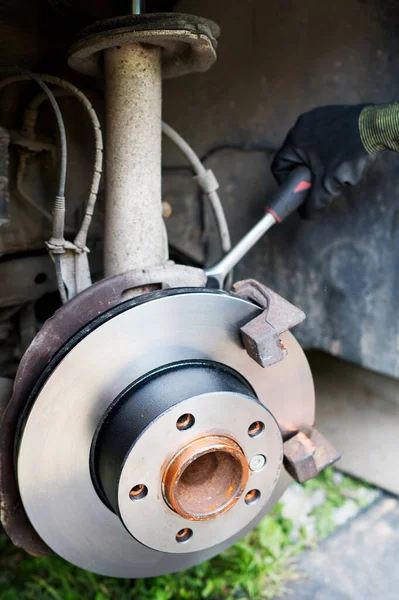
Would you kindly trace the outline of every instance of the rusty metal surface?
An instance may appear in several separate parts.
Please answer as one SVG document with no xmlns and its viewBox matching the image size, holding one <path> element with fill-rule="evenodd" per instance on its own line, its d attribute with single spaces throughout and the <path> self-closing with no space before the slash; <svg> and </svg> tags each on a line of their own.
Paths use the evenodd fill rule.
<svg viewBox="0 0 399 600">
<path fill-rule="evenodd" d="M 206 71 L 212 66 L 216 59 L 217 38 L 220 33 L 218 26 L 211 21 L 191 15 L 167 13 L 131 15 L 98 22 L 82 31 L 70 51 L 68 62 L 71 68 L 87 75 L 98 77 L 102 76 L 102 68 L 101 51 L 118 46 L 140 43 L 158 46 L 162 49 L 162 77 L 169 78 L 180 76 L 196 71 Z"/>
<path fill-rule="evenodd" d="M 233 291 L 240 297 L 253 302 L 265 309 L 263 313 L 245 325 L 240 329 L 243 342 L 247 352 L 260 366 L 265 367 L 273 364 L 283 359 L 287 351 L 280 339 L 280 335 L 305 319 L 305 314 L 298 308 L 262 284 L 251 278 L 234 284 Z"/>
<path fill-rule="evenodd" d="M 165 288 L 187 286 L 200 287 L 205 286 L 205 276 L 202 270 L 188 267 L 174 265 L 169 263 L 163 267 L 126 273 L 105 279 L 95 284 L 75 297 L 56 312 L 52 318 L 47 320 L 21 360 L 15 380 L 13 395 L 4 414 L 0 429 L 0 485 L 1 519 L 2 525 L 14 544 L 36 555 L 47 555 L 53 553 L 34 530 L 27 517 L 21 501 L 14 469 L 14 446 L 18 420 L 34 386 L 47 364 L 63 344 L 75 333 L 91 320 L 123 301 L 124 293 L 133 288 L 149 286 L 155 283 Z"/>
<path fill-rule="evenodd" d="M 195 521 L 209 520 L 218 516 L 229 510 L 239 499 L 248 481 L 249 471 L 246 457 L 239 445 L 230 438 L 218 435 L 209 435 L 197 439 L 182 448 L 172 459 L 165 468 L 162 479 L 164 496 L 170 507 L 178 514 L 184 518 Z"/>
<path fill-rule="evenodd" d="M 284 443 L 284 465 L 289 474 L 299 483 L 303 483 L 316 476 L 327 467 L 334 463 L 340 459 L 340 454 L 335 448 L 316 428 L 311 428 L 305 433 L 301 431 L 289 440 Z"/>
</svg>

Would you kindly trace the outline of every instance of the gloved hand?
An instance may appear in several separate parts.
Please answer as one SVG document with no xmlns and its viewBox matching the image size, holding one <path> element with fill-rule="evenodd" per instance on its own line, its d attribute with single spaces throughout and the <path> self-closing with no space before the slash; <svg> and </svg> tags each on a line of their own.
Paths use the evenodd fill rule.
<svg viewBox="0 0 399 600">
<path fill-rule="evenodd" d="M 279 183 L 284 182 L 294 168 L 299 165 L 306 165 L 311 169 L 313 176 L 313 185 L 306 200 L 300 208 L 301 216 L 308 218 L 315 211 L 323 208 L 342 193 L 344 186 L 358 183 L 367 169 L 374 160 L 378 152 L 385 150 L 399 151 L 399 103 L 385 105 L 347 105 L 329 106 L 317 108 L 300 116 L 295 125 L 289 132 L 283 145 L 274 158 L 271 168 L 274 175 Z"/>
</svg>

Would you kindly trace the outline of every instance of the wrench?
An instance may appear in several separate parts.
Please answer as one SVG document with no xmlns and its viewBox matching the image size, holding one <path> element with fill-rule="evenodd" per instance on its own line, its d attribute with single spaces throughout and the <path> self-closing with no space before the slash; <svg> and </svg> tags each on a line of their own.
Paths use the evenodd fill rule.
<svg viewBox="0 0 399 600">
<path fill-rule="evenodd" d="M 227 276 L 234 266 L 239 262 L 264 234 L 268 230 L 276 223 L 280 223 L 303 203 L 312 185 L 312 177 L 311 172 L 306 166 L 298 166 L 291 174 L 285 183 L 281 185 L 275 197 L 269 206 L 265 207 L 266 213 L 260 221 L 215 265 L 205 270 L 208 279 L 207 287 L 215 289 L 223 289 L 224 283 Z"/>
</svg>

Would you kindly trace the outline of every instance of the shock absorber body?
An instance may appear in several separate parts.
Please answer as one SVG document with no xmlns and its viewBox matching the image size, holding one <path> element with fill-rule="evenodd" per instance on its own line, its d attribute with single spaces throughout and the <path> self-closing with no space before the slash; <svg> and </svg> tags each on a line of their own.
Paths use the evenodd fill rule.
<svg viewBox="0 0 399 600">
<path fill-rule="evenodd" d="M 165 264 L 168 259 L 168 249 L 166 231 L 162 216 L 161 195 L 161 59 L 159 47 L 146 47 L 141 44 L 128 44 L 105 50 L 106 121 L 106 204 L 104 266 L 106 276 L 119 274 L 129 270 Z"/>
</svg>

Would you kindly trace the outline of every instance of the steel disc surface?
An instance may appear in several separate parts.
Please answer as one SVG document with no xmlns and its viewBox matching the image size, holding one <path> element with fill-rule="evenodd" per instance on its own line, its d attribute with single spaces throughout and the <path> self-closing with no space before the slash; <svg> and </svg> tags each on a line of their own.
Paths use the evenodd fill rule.
<svg viewBox="0 0 399 600">
<path fill-rule="evenodd" d="M 175 554 L 153 550 L 136 541 L 124 527 L 117 516 L 102 503 L 93 486 L 90 474 L 89 457 L 92 438 L 101 417 L 117 395 L 129 384 L 146 373 L 164 364 L 187 359 L 204 359 L 226 364 L 242 374 L 252 386 L 260 400 L 275 417 L 283 433 L 314 423 L 314 393 L 311 373 L 303 352 L 291 334 L 281 336 L 289 353 L 283 361 L 263 370 L 245 353 L 238 328 L 260 313 L 261 309 L 233 295 L 196 290 L 172 290 L 136 304 L 132 301 L 125 304 L 119 313 L 88 325 L 78 339 L 50 374 L 39 391 L 25 423 L 18 455 L 18 479 L 25 510 L 38 533 L 56 553 L 82 568 L 106 575 L 124 577 L 146 577 L 181 570 L 219 553 L 251 529 L 275 504 L 289 481 L 284 469 L 269 501 L 255 519 L 237 534 L 220 544 L 201 551 Z"/>
</svg>

